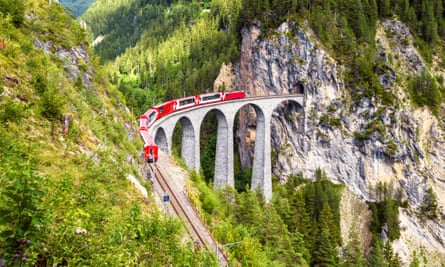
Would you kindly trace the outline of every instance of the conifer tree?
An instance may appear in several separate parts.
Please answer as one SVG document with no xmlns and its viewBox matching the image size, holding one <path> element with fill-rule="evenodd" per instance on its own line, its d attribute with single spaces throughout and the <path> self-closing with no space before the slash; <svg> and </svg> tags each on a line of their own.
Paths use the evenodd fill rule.
<svg viewBox="0 0 445 267">
<path fill-rule="evenodd" d="M 294 263 L 297 258 L 295 251 L 290 238 L 289 232 L 278 214 L 275 209 L 273 205 L 266 205 L 264 212 L 263 220 L 261 229 L 263 230 L 259 236 L 261 243 L 265 245 L 267 253 L 269 254 L 271 259 L 286 263 L 286 265 L 290 265 Z"/>
<path fill-rule="evenodd" d="M 358 232 L 354 230 L 354 226 L 353 226 L 350 233 L 349 234 L 350 239 L 348 243 L 343 250 L 343 261 L 342 266 L 345 267 L 362 267 L 366 266 L 366 261 L 361 251 L 361 247 Z"/>
<path fill-rule="evenodd" d="M 304 266 L 307 266 L 308 264 L 311 260 L 311 256 L 309 251 L 306 247 L 306 245 L 305 240 L 303 235 L 297 231 L 295 231 L 292 235 L 292 245 L 294 249 L 296 254 L 296 258 L 299 263 Z"/>
<path fill-rule="evenodd" d="M 437 218 L 437 211 L 436 213 L 437 207 L 437 199 L 431 187 L 429 187 L 427 191 L 425 198 L 424 196 L 424 201 L 421 207 L 421 212 L 423 216 L 424 214 L 427 218 L 431 219 L 433 219 Z"/>
<path fill-rule="evenodd" d="M 263 215 L 262 211 L 255 192 L 251 190 L 245 190 L 247 191 L 240 195 L 239 202 L 237 206 L 236 213 L 237 222 L 244 225 L 249 226 L 249 231 L 252 236 L 254 236 L 262 231 L 260 228 Z"/>
<path fill-rule="evenodd" d="M 335 229 L 334 225 L 335 223 L 333 217 L 332 211 L 328 203 L 323 204 L 323 208 L 320 213 L 318 220 L 318 226 L 322 229 L 327 229 L 329 232 L 329 237 L 331 238 L 331 242 L 334 246 L 335 245 L 337 244 Z"/>
<path fill-rule="evenodd" d="M 388 267 L 401 267 L 402 265 L 402 263 L 398 255 L 399 254 L 394 254 L 392 247 L 390 242 L 386 242 L 385 246 L 384 247 L 384 253 L 385 259 L 388 265 Z"/>
<path fill-rule="evenodd" d="M 374 240 L 372 248 L 370 254 L 368 262 L 368 266 L 371 267 L 385 267 L 387 266 L 385 260 L 385 258 L 383 250 L 383 244 L 380 238 L 374 236 Z"/>
<path fill-rule="evenodd" d="M 293 227 L 291 229 L 295 228 L 296 230 L 297 231 L 301 233 L 305 238 L 305 239 L 309 238 L 310 234 L 310 224 L 311 224 L 309 216 L 305 207 L 305 204 L 302 192 L 301 190 L 297 190 L 293 195 L 291 206 L 292 206 L 292 211 L 294 212 L 292 216 L 293 222 L 292 220 L 293 225 L 289 225 L 289 227 Z"/>
<path fill-rule="evenodd" d="M 312 260 L 312 266 L 326 267 L 337 266 L 337 263 L 335 258 L 336 252 L 331 242 L 329 231 L 330 230 L 325 228 L 321 227 L 317 236 Z"/>
</svg>

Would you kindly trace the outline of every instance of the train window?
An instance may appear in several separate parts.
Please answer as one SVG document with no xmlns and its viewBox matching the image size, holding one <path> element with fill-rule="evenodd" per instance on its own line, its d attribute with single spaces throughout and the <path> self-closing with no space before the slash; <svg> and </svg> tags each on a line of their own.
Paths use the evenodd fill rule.
<svg viewBox="0 0 445 267">
<path fill-rule="evenodd" d="M 218 94 L 208 95 L 202 97 L 202 101 L 208 101 L 218 99 L 222 96 L 221 95 L 219 92 Z"/>
<path fill-rule="evenodd" d="M 154 121 L 156 116 L 156 112 L 154 111 L 150 113 L 148 123 L 150 123 Z"/>
<path fill-rule="evenodd" d="M 195 98 L 193 97 L 194 98 L 189 98 L 181 100 L 179 100 L 179 106 L 182 106 L 194 103 L 195 102 Z"/>
<path fill-rule="evenodd" d="M 159 111 L 162 115 L 163 111 L 163 107 L 160 107 L 159 110 Z"/>
</svg>

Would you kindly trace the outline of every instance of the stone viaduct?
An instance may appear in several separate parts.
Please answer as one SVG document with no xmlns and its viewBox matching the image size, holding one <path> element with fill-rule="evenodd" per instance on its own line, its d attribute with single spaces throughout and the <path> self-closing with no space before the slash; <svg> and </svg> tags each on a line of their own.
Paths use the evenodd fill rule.
<svg viewBox="0 0 445 267">
<path fill-rule="evenodd" d="M 172 139 L 174 128 L 179 121 L 182 126 L 182 145 L 181 156 L 189 168 L 199 171 L 200 167 L 200 133 L 201 125 L 206 115 L 212 111 L 216 113 L 218 126 L 217 131 L 217 140 L 215 161 L 214 184 L 215 189 L 224 187 L 228 184 L 234 187 L 233 130 L 236 114 L 243 106 L 250 105 L 255 109 L 257 126 L 256 131 L 255 147 L 252 171 L 251 188 L 255 190 L 262 190 L 267 201 L 271 199 L 272 195 L 271 148 L 271 131 L 270 126 L 273 112 L 279 105 L 288 101 L 293 101 L 304 107 L 304 95 L 300 94 L 296 95 L 285 95 L 273 96 L 253 97 L 209 104 L 195 107 L 176 112 L 162 118 L 157 121 L 150 127 L 149 132 L 151 136 L 160 149 L 171 155 Z"/>
</svg>

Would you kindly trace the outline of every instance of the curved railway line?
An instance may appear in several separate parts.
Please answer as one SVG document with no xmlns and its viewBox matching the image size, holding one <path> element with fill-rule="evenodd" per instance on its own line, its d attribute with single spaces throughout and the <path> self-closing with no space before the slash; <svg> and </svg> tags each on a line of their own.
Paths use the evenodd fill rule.
<svg viewBox="0 0 445 267">
<path fill-rule="evenodd" d="M 187 230 L 192 237 L 200 246 L 204 247 L 208 252 L 212 254 L 216 252 L 220 266 L 228 266 L 228 259 L 216 241 L 212 236 L 199 217 L 188 202 L 184 195 L 183 197 L 177 196 L 181 193 L 176 192 L 169 183 L 165 176 L 156 165 L 148 164 L 151 172 L 154 176 L 161 190 L 169 195 L 170 199 L 170 203 L 173 208 L 176 215 L 180 217 L 183 221 Z"/>
</svg>

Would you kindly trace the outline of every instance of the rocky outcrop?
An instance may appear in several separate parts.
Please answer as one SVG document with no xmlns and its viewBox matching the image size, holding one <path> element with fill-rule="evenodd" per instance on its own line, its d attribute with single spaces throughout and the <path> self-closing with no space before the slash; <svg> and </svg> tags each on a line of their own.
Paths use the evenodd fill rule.
<svg viewBox="0 0 445 267">
<path fill-rule="evenodd" d="M 86 48 L 82 45 L 75 47 L 66 48 L 58 46 L 54 46 L 53 42 L 44 42 L 38 39 L 34 41 L 35 48 L 36 47 L 43 50 L 47 54 L 53 54 L 57 56 L 63 62 L 65 71 L 66 71 L 68 77 L 72 80 L 81 79 L 83 86 L 88 89 L 92 89 L 93 85 L 92 79 L 94 75 L 93 68 L 90 61 L 90 57 L 88 52 Z"/>
<path fill-rule="evenodd" d="M 384 106 L 376 98 L 363 98 L 357 103 L 351 103 L 340 74 L 343 68 L 324 51 L 311 32 L 284 22 L 273 35 L 262 39 L 259 24 L 252 24 L 242 30 L 241 60 L 234 68 L 236 78 L 235 85 L 246 90 L 249 95 L 269 95 L 293 93 L 304 93 L 306 98 L 304 107 L 293 104 L 285 104 L 276 110 L 272 125 L 272 150 L 276 151 L 272 161 L 274 174 L 284 181 L 288 175 L 302 173 L 306 177 L 313 178 L 316 168 L 322 168 L 329 178 L 338 183 L 344 183 L 356 195 L 364 200 L 373 201 L 378 200 L 376 187 L 384 183 L 397 199 L 408 200 L 409 208 L 401 213 L 415 214 L 424 202 L 428 188 L 432 188 L 439 203 L 445 203 L 445 169 L 441 162 L 445 162 L 445 145 L 442 137 L 443 131 L 437 120 L 427 109 L 411 109 L 403 88 L 397 86 L 395 81 L 399 73 L 417 73 L 424 70 L 425 66 L 412 43 L 408 28 L 397 21 L 386 21 L 380 24 L 376 40 L 379 48 L 378 52 L 385 70 L 378 78 L 386 90 L 392 90 L 400 103 L 398 108 Z M 405 223 L 417 229 L 411 233 L 422 231 L 429 237 L 417 236 L 409 241 L 420 243 L 428 251 L 445 253 L 445 245 L 440 236 L 445 236 L 440 220 L 429 224 Z M 238 136 L 242 163 L 245 167 L 251 162 L 255 121 L 251 111 L 240 114 Z M 412 251 L 406 241 L 395 248 L 407 263 Z M 394 67 L 387 59 L 389 54 L 398 54 L 400 67 Z M 445 215 L 442 204 L 439 217 Z"/>
</svg>

